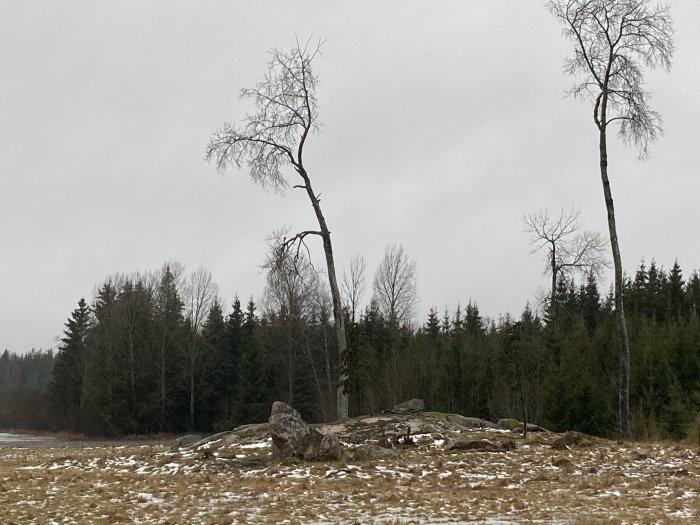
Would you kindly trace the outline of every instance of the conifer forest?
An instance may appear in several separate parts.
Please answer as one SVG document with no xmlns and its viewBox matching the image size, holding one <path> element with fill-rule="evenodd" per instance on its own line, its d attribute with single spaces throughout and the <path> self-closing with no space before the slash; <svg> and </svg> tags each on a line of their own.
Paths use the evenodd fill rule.
<svg viewBox="0 0 700 525">
<path fill-rule="evenodd" d="M 193 431 L 210 432 L 268 419 L 270 403 L 280 399 L 294 406 L 310 421 L 333 420 L 338 361 L 333 334 L 330 298 L 317 273 L 307 263 L 301 271 L 287 267 L 268 269 L 267 286 L 260 302 L 235 300 L 229 305 L 220 304 L 210 272 L 201 268 L 189 274 L 175 262 L 151 273 L 113 276 L 100 283 L 92 300 L 80 299 L 66 320 L 64 336 L 55 352 L 34 351 L 20 356 L 5 351 L 0 358 L 0 426 L 71 431 L 103 436 Z M 347 366 L 350 416 L 375 413 L 411 397 L 424 398 L 430 410 L 465 414 L 488 419 L 514 417 L 560 431 L 572 429 L 600 436 L 616 435 L 616 337 L 612 295 L 601 289 L 592 272 L 578 282 L 564 275 L 557 282 L 553 303 L 539 309 L 526 304 L 519 315 L 484 319 L 475 300 L 442 309 L 430 308 L 420 323 L 403 322 L 375 292 L 367 307 L 356 312 L 346 300 L 344 311 L 348 345 Z M 641 262 L 635 274 L 624 281 L 631 351 L 631 406 L 633 434 L 640 438 L 684 438 L 700 429 L 700 274 L 684 275 L 678 261 L 668 270 L 653 261 Z"/>
</svg>

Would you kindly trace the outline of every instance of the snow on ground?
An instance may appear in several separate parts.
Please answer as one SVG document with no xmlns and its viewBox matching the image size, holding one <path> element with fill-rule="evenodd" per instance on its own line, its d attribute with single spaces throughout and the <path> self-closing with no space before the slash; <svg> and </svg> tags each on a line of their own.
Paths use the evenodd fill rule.
<svg viewBox="0 0 700 525">
<path fill-rule="evenodd" d="M 493 525 L 519 523 L 700 523 L 700 459 L 697 448 L 643 443 L 624 445 L 603 441 L 562 451 L 553 449 L 539 437 L 517 438 L 517 449 L 505 452 L 446 451 L 444 435 L 429 435 L 417 440 L 424 445 L 402 449 L 396 458 L 363 462 L 342 461 L 325 463 L 279 462 L 272 459 L 270 439 L 225 446 L 174 450 L 153 445 L 141 446 L 33 449 L 0 448 L 0 523 L 35 524 L 105 523 L 220 524 L 245 523 L 331 524 L 340 523 L 485 523 Z"/>
</svg>

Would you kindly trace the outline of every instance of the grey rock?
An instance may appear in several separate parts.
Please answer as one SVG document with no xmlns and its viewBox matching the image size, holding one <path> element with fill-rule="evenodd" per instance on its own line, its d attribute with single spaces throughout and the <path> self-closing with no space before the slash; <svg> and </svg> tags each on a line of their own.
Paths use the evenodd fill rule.
<svg viewBox="0 0 700 525">
<path fill-rule="evenodd" d="M 550 447 L 561 450 L 565 450 L 569 448 L 569 445 L 576 444 L 580 444 L 584 441 L 584 437 L 581 433 L 573 431 L 567 431 L 562 435 L 558 438 L 554 440 Z"/>
<path fill-rule="evenodd" d="M 516 419 L 509 418 L 503 419 L 498 420 L 497 425 L 500 428 L 504 430 L 517 430 L 522 428 L 522 423 Z"/>
<path fill-rule="evenodd" d="M 496 429 L 500 428 L 498 425 L 486 420 L 474 417 L 467 417 L 457 414 L 447 414 L 447 420 L 467 430 L 476 429 Z"/>
<path fill-rule="evenodd" d="M 421 399 L 415 398 L 394 406 L 391 412 L 397 414 L 412 414 L 424 411 L 425 409 L 425 402 Z"/>
<path fill-rule="evenodd" d="M 326 434 L 321 440 L 318 450 L 318 460 L 324 461 L 341 459 L 340 458 L 342 454 L 342 450 L 339 438 L 333 434 Z"/>
<path fill-rule="evenodd" d="M 261 440 L 267 438 L 270 434 L 270 428 L 269 423 L 259 423 L 255 424 L 250 424 L 239 426 L 230 432 L 239 436 L 244 440 Z"/>
<path fill-rule="evenodd" d="M 523 427 L 523 423 L 515 419 L 507 418 L 509 419 L 500 419 L 497 424 L 497 427 L 505 430 L 518 431 L 522 431 Z M 533 423 L 527 423 L 527 432 L 548 432 L 547 430 Z"/>
<path fill-rule="evenodd" d="M 281 459 L 296 458 L 312 461 L 337 459 L 341 457 L 342 451 L 338 437 L 331 434 L 325 435 L 308 425 L 294 408 L 282 402 L 273 403 L 269 424 L 269 428 L 275 456 Z"/>
<path fill-rule="evenodd" d="M 232 431 L 225 431 L 205 437 L 190 446 L 193 448 L 199 448 L 203 447 L 214 450 L 221 447 L 239 443 L 241 439 L 239 435 Z"/>
<path fill-rule="evenodd" d="M 202 439 L 202 435 L 196 434 L 189 434 L 176 438 L 174 441 L 171 448 L 174 450 L 187 447 L 196 443 Z"/>
</svg>

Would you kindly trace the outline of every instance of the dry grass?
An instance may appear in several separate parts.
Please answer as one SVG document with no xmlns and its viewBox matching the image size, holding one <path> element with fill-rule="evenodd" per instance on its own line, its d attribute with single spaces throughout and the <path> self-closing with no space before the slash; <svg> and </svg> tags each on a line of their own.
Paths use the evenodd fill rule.
<svg viewBox="0 0 700 525">
<path fill-rule="evenodd" d="M 586 524 L 606 523 L 700 523 L 700 459 L 697 448 L 667 443 L 618 445 L 612 442 L 597 442 L 592 446 L 564 451 L 554 450 L 543 443 L 519 441 L 516 450 L 502 453 L 449 452 L 435 445 L 403 450 L 398 458 L 388 461 L 307 464 L 299 462 L 274 463 L 268 448 L 227 447 L 206 454 L 193 450 L 173 451 L 157 446 L 43 449 L 0 449 L 0 522 L 5 524 L 82 523 L 242 524 L 247 523 L 482 523 L 489 518 L 493 523 L 526 522 Z"/>
</svg>

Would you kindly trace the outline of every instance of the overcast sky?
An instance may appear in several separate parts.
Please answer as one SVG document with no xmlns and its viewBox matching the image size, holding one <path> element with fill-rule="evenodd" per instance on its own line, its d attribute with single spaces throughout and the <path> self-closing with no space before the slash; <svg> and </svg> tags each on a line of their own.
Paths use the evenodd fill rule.
<svg viewBox="0 0 700 525">
<path fill-rule="evenodd" d="M 91 301 L 95 285 L 113 273 L 155 270 L 166 260 L 180 260 L 190 271 L 203 264 L 211 270 L 224 300 L 262 296 L 265 278 L 259 268 L 270 232 L 283 225 L 302 230 L 315 227 L 312 209 L 299 189 L 280 197 L 253 185 L 245 171 L 232 171 L 222 177 L 202 159 L 210 132 L 228 120 L 240 120 L 246 111 L 237 96 L 240 88 L 253 86 L 265 72 L 269 48 L 287 48 L 310 34 L 325 40 L 322 57 L 314 64 L 322 80 L 318 94 L 323 131 L 309 142 L 305 161 L 326 214 L 341 274 L 355 252 L 365 256 L 370 281 L 388 243 L 402 243 L 418 267 L 418 319 L 422 322 L 431 305 L 443 310 L 474 299 L 484 315 L 518 314 L 546 283 L 541 255 L 531 255 L 521 216 L 546 208 L 580 205 L 582 228 L 607 232 L 591 107 L 562 95 L 571 82 L 560 69 L 571 48 L 540 0 L 428 1 L 108 2 L 14 2 L 0 1 L 0 66 L 0 348 L 18 352 L 52 347 L 81 296 Z M 677 256 L 686 274 L 700 266 L 698 235 L 700 84 L 700 1 L 672 1 L 676 50 L 672 71 L 647 74 L 653 104 L 664 116 L 665 132 L 644 162 L 613 138 L 610 145 L 610 174 L 625 272 L 634 272 L 642 256 L 670 267 Z M 313 246 L 315 260 L 322 261 L 321 245 Z"/>
</svg>

